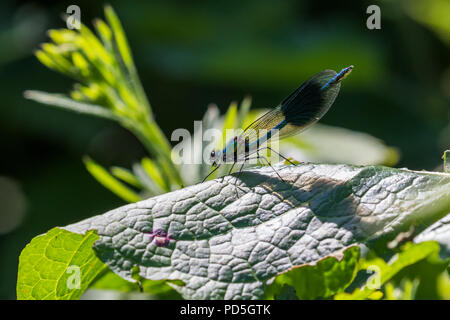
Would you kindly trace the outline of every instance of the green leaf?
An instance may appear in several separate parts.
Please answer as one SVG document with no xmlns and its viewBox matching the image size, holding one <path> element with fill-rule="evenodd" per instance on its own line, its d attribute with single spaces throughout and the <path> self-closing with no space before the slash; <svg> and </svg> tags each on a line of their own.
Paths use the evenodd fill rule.
<svg viewBox="0 0 450 320">
<path fill-rule="evenodd" d="M 98 33 L 106 47 L 109 51 L 112 51 L 112 40 L 113 40 L 112 36 L 112 32 L 108 25 L 102 20 L 98 18 L 94 20 L 94 24 Z"/>
<path fill-rule="evenodd" d="M 59 94 L 52 94 L 44 92 L 31 90 L 27 90 L 24 94 L 25 98 L 39 102 L 44 104 L 61 108 L 66 109 L 80 113 L 88 114 L 109 119 L 114 120 L 119 120 L 115 114 L 109 110 L 101 106 L 97 105 L 80 102 Z"/>
<path fill-rule="evenodd" d="M 342 252 L 336 253 L 311 264 L 297 266 L 275 277 L 274 281 L 270 284 L 266 290 L 266 298 L 273 299 L 277 299 L 282 292 L 284 286 L 294 287 L 297 299 L 306 299 L 327 298 L 345 289 L 353 280 L 356 274 L 358 263 L 360 250 L 358 246 L 351 246 Z"/>
<path fill-rule="evenodd" d="M 111 167 L 111 172 L 114 176 L 131 185 L 142 190 L 143 186 L 137 177 L 131 172 L 127 169 L 119 167 Z"/>
<path fill-rule="evenodd" d="M 187 299 L 261 299 L 265 294 L 265 287 L 268 280 L 297 266 L 314 263 L 350 246 L 363 243 L 370 246 L 390 238 L 414 225 L 436 221 L 450 211 L 450 175 L 442 173 L 421 172 L 377 166 L 359 167 L 344 165 L 303 164 L 296 166 L 274 165 L 284 182 L 268 167 L 245 170 L 239 177 L 229 176 L 209 181 L 122 207 L 107 213 L 67 227 L 71 232 L 84 233 L 88 230 L 97 230 L 100 238 L 93 247 L 97 254 L 117 275 L 134 282 L 133 271 L 138 266 L 141 278 L 153 280 L 182 280 L 185 286 L 171 284 Z M 428 254 L 429 244 L 425 244 L 400 260 L 402 264 Z"/>
<path fill-rule="evenodd" d="M 439 275 L 437 283 L 437 290 L 440 298 L 444 300 L 450 300 L 450 277 L 448 272 L 444 271 Z"/>
<path fill-rule="evenodd" d="M 152 159 L 156 161 L 158 168 L 164 177 L 166 185 L 163 190 L 171 190 L 184 184 L 181 179 L 178 167 L 173 164 L 170 156 L 171 152 L 171 145 L 152 117 L 150 105 L 140 82 L 132 57 L 124 31 L 119 20 L 111 6 L 105 6 L 105 13 L 106 19 L 109 25 L 99 19 L 95 20 L 95 26 L 99 36 L 95 34 L 86 25 L 81 25 L 80 30 L 50 30 L 49 35 L 54 43 L 44 43 L 41 50 L 36 51 L 37 58 L 48 67 L 75 79 L 74 89 L 70 94 L 73 99 L 59 94 L 52 94 L 36 91 L 25 91 L 25 97 L 46 104 L 74 111 L 111 119 L 119 123 L 134 134 L 148 150 Z"/>
<path fill-rule="evenodd" d="M 443 218 L 439 220 L 430 226 L 414 238 L 414 242 L 418 243 L 426 241 L 436 241 L 440 244 L 441 248 L 439 255 L 442 260 L 450 259 L 450 213 Z"/>
<path fill-rule="evenodd" d="M 420 261 L 428 257 L 433 254 L 437 254 L 439 251 L 439 245 L 435 242 L 431 241 L 417 244 L 408 243 L 403 250 L 392 258 L 390 263 L 386 264 L 382 259 L 378 258 L 365 261 L 361 269 L 367 269 L 374 266 L 378 271 L 373 277 L 367 281 L 371 284 L 377 284 L 372 280 L 378 278 L 378 285 L 370 285 L 366 284 L 362 289 L 358 288 L 352 293 L 341 293 L 336 295 L 334 299 L 349 299 L 354 300 L 367 299 L 383 285 L 391 279 L 395 275 L 404 268 Z"/>
<path fill-rule="evenodd" d="M 236 123 L 238 111 L 237 104 L 234 102 L 232 102 L 229 107 L 225 116 L 225 117 L 222 130 L 223 134 L 223 147 L 227 143 L 230 138 L 229 135 L 227 138 L 227 130 L 232 130 L 236 128 Z"/>
<path fill-rule="evenodd" d="M 446 150 L 443 155 L 442 157 L 443 161 L 443 171 L 447 173 L 450 173 L 450 150 Z"/>
<path fill-rule="evenodd" d="M 76 40 L 78 36 L 78 33 L 73 30 L 65 29 L 60 29 L 58 30 L 52 29 L 47 31 L 49 36 L 55 44 L 60 44 L 75 43 Z"/>
<path fill-rule="evenodd" d="M 141 200 L 140 196 L 133 191 L 118 180 L 116 179 L 105 169 L 88 157 L 84 157 L 84 162 L 87 169 L 92 175 L 92 176 L 108 189 L 123 199 L 128 202 L 136 202 Z"/>
<path fill-rule="evenodd" d="M 41 45 L 42 51 L 54 62 L 57 67 L 57 70 L 69 76 L 77 78 L 77 70 L 70 62 L 65 55 L 73 51 L 74 47 L 70 46 L 57 46 L 53 44 L 49 43 L 45 43 Z"/>
<path fill-rule="evenodd" d="M 127 75 L 131 81 L 134 91 L 140 103 L 141 110 L 142 110 L 151 117 L 152 111 L 147 99 L 141 83 L 138 76 L 137 71 L 135 67 L 130 49 L 121 23 L 116 14 L 111 6 L 107 5 L 104 10 L 107 21 L 109 24 L 113 34 L 115 45 L 117 49 L 120 56 L 121 60 L 125 66 L 127 71 Z"/>
<path fill-rule="evenodd" d="M 114 290 L 124 292 L 131 292 L 140 291 L 142 287 L 142 292 L 152 295 L 154 299 L 179 299 L 181 298 L 178 293 L 175 292 L 173 288 L 171 288 L 167 282 L 162 280 L 155 281 L 143 279 L 140 284 L 127 281 L 122 278 L 109 270 L 105 270 L 105 272 L 94 281 L 89 288 L 91 289 L 108 290 Z"/>
<path fill-rule="evenodd" d="M 72 52 L 72 60 L 74 64 L 84 77 L 86 77 L 90 76 L 89 64 L 88 63 L 82 54 L 78 52 L 74 52 L 73 54 Z"/>
<path fill-rule="evenodd" d="M 249 112 L 251 105 L 252 101 L 250 96 L 246 96 L 242 101 L 239 108 L 238 117 L 238 123 L 236 127 L 239 128 L 245 129 L 247 128 L 243 127 L 245 119 L 247 116 Z"/>
<path fill-rule="evenodd" d="M 111 6 L 107 5 L 105 8 L 105 14 L 106 18 L 110 25 L 113 32 L 118 49 L 123 61 L 128 68 L 134 68 L 134 65 L 131 53 L 123 28 L 116 14 Z"/>
<path fill-rule="evenodd" d="M 142 168 L 145 170 L 148 175 L 162 190 L 169 191 L 168 187 L 158 167 L 155 162 L 148 158 L 143 158 L 141 161 Z"/>
<path fill-rule="evenodd" d="M 160 194 L 163 192 L 162 190 L 150 177 L 144 169 L 139 163 L 136 163 L 132 165 L 133 173 L 143 187 L 145 191 L 149 194 L 153 196 Z"/>
<path fill-rule="evenodd" d="M 384 290 L 385 292 L 384 299 L 389 300 L 414 300 L 416 291 L 419 283 L 418 279 L 411 280 L 406 278 L 404 278 L 401 282 L 400 286 L 394 286 L 394 284 L 390 282 L 386 283 Z"/>
<path fill-rule="evenodd" d="M 40 62 L 49 68 L 57 71 L 64 72 L 52 59 L 47 53 L 41 50 L 38 50 L 34 52 L 36 56 Z"/>
<path fill-rule="evenodd" d="M 106 267 L 96 256 L 92 248 L 93 243 L 99 238 L 94 231 L 88 231 L 83 235 L 75 234 L 65 230 L 54 228 L 45 234 L 35 237 L 25 248 L 22 252 L 19 258 L 19 264 L 17 286 L 17 299 L 46 299 L 51 300 L 58 299 L 78 299 L 87 288 L 93 279 Z"/>
</svg>

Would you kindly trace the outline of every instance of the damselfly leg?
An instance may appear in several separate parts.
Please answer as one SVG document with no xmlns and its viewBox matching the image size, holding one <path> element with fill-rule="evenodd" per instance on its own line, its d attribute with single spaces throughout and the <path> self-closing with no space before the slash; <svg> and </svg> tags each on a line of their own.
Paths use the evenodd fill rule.
<svg viewBox="0 0 450 320">
<path fill-rule="evenodd" d="M 250 160 L 264 160 L 271 168 L 277 175 L 281 181 L 286 182 L 281 176 L 276 169 L 272 166 L 270 162 L 266 157 L 261 155 L 257 151 L 257 155 L 254 157 L 249 157 L 245 158 L 239 169 L 239 170 L 235 178 L 235 188 L 240 188 L 237 184 L 238 180 L 239 180 L 244 167 L 245 163 Z M 279 155 L 284 159 L 292 164 L 296 166 L 297 164 L 294 163 L 287 158 L 283 156 L 269 147 L 264 147 L 260 149 L 262 150 L 265 149 L 269 149 Z M 236 193 L 237 197 L 239 197 L 237 191 L 236 189 Z M 233 168 L 235 163 L 234 162 L 232 167 Z M 231 173 L 231 169 L 229 173 L 230 175 Z"/>
</svg>

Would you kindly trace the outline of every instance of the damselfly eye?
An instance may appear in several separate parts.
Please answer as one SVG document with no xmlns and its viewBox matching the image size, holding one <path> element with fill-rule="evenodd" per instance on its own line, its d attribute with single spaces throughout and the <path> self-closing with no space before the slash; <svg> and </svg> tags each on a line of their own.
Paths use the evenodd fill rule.
<svg viewBox="0 0 450 320">
<path fill-rule="evenodd" d="M 215 156 L 215 151 L 212 151 L 211 154 L 211 158 L 214 158 Z"/>
</svg>

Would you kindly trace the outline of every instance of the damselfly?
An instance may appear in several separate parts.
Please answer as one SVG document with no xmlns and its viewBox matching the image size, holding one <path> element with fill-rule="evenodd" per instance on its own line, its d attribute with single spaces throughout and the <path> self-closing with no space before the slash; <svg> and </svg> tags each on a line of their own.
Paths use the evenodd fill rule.
<svg viewBox="0 0 450 320">
<path fill-rule="evenodd" d="M 216 150 L 211 152 L 210 157 L 212 164 L 215 168 L 205 177 L 204 181 L 216 170 L 224 163 L 232 163 L 230 173 L 236 163 L 242 163 L 240 171 L 241 171 L 246 161 L 256 158 L 251 156 L 255 154 L 257 159 L 264 159 L 270 166 L 270 162 L 264 157 L 259 155 L 259 152 L 264 149 L 268 149 L 276 153 L 287 161 L 292 162 L 265 144 L 270 140 L 280 139 L 297 134 L 318 121 L 329 109 L 335 100 L 339 92 L 341 81 L 352 71 L 353 65 L 343 69 L 338 74 L 333 70 L 325 70 L 315 75 L 304 83 L 286 98 L 274 109 L 264 114 L 246 128 L 243 133 L 230 140 L 222 150 Z"/>
</svg>

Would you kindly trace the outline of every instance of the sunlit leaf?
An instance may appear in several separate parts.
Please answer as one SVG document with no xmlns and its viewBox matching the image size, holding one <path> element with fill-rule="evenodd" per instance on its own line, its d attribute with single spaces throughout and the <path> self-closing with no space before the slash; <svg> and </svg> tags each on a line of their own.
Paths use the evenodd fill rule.
<svg viewBox="0 0 450 320">
<path fill-rule="evenodd" d="M 132 204 L 67 227 L 69 231 L 82 233 L 95 228 L 101 239 L 93 246 L 99 258 L 124 279 L 133 280 L 133 268 L 139 267 L 141 278 L 153 280 L 181 280 L 186 284 L 182 286 L 172 285 L 187 299 L 228 299 L 263 298 L 266 282 L 275 276 L 298 266 L 313 263 L 334 254 L 347 247 L 361 243 L 369 245 L 408 228 L 419 216 L 422 223 L 438 219 L 444 210 L 450 210 L 450 175 L 379 167 L 357 167 L 341 165 L 324 165 L 302 164 L 295 166 L 273 166 L 286 182 L 281 181 L 270 167 L 245 170 L 235 186 L 235 177 L 225 177 L 199 184 Z M 436 242 L 425 242 L 411 247 L 386 267 L 375 260 L 368 261 L 383 268 L 382 284 L 404 267 L 422 259 L 440 249 Z M 375 290 L 359 292 L 358 297 L 369 297 Z M 163 232 L 161 236 L 151 238 L 148 234 Z"/>
<path fill-rule="evenodd" d="M 394 256 L 388 264 L 385 263 L 379 258 L 371 260 L 365 261 L 361 268 L 366 269 L 374 266 L 380 271 L 371 277 L 378 277 L 379 281 L 378 282 L 379 286 L 375 286 L 376 282 L 369 281 L 373 285 L 366 284 L 362 289 L 358 288 L 352 293 L 340 293 L 335 296 L 335 299 L 348 299 L 357 300 L 369 298 L 371 294 L 378 290 L 384 284 L 388 281 L 401 270 L 406 267 L 424 259 L 431 255 L 439 252 L 439 245 L 435 242 L 425 242 L 417 244 L 408 244 L 398 255 Z"/>
<path fill-rule="evenodd" d="M 131 172 L 127 169 L 119 167 L 111 167 L 111 172 L 114 176 L 131 185 L 137 188 L 143 188 L 143 187 L 139 180 L 134 176 L 132 172 Z"/>
<path fill-rule="evenodd" d="M 93 243 L 99 238 L 93 231 L 89 231 L 84 235 L 75 234 L 62 229 L 54 228 L 45 234 L 35 237 L 25 248 L 20 255 L 17 285 L 17 298 L 21 300 L 24 299 L 52 300 L 57 299 L 78 299 L 87 288 L 93 279 L 106 267 L 96 256 L 92 248 Z"/>
<path fill-rule="evenodd" d="M 129 188 L 116 179 L 105 169 L 99 165 L 89 158 L 85 156 L 84 161 L 85 165 L 88 171 L 105 187 L 123 199 L 128 202 L 136 202 L 141 200 L 140 196 L 134 192 Z"/>
<path fill-rule="evenodd" d="M 279 298 L 284 286 L 289 286 L 293 288 L 298 299 L 305 299 L 328 298 L 337 293 L 344 290 L 352 281 L 356 274 L 359 257 L 359 247 L 353 246 L 343 250 L 343 252 L 338 252 L 335 254 L 324 258 L 311 264 L 297 266 L 276 276 L 272 283 L 266 288 L 266 298 Z"/>
<path fill-rule="evenodd" d="M 148 158 L 144 158 L 141 160 L 141 164 L 144 169 L 147 173 L 156 183 L 161 189 L 166 190 L 167 186 L 155 162 Z"/>
<path fill-rule="evenodd" d="M 105 118 L 113 120 L 119 120 L 115 114 L 109 110 L 101 106 L 97 105 L 79 102 L 62 95 L 58 94 L 53 94 L 39 91 L 29 90 L 24 93 L 25 98 L 29 99 L 48 105 L 81 113 L 88 114 Z"/>
<path fill-rule="evenodd" d="M 442 157 L 443 161 L 443 166 L 444 172 L 450 173 L 450 150 L 446 150 L 443 155 Z"/>
</svg>

